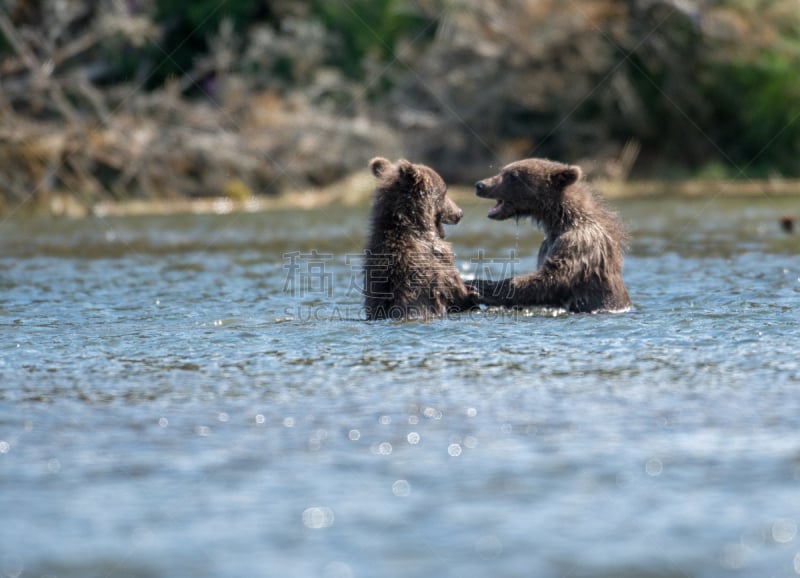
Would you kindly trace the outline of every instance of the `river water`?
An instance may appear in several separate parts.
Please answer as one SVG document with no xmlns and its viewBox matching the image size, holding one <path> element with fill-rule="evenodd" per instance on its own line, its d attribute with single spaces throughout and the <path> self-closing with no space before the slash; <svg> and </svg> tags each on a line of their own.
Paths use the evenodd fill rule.
<svg viewBox="0 0 800 578">
<path fill-rule="evenodd" d="M 763 198 L 743 200 L 620 201 L 615 205 L 633 233 L 624 276 L 636 309 L 621 315 L 567 315 L 552 311 L 484 312 L 427 322 L 366 322 L 361 320 L 359 255 L 365 236 L 366 208 L 243 214 L 65 220 L 11 218 L 0 224 L 0 577 L 216 577 L 275 576 L 341 578 L 420 576 L 484 577 L 788 577 L 800 575 L 800 364 L 799 360 L 800 236 L 785 235 L 777 224 L 781 214 L 798 210 L 796 201 Z M 489 222 L 486 203 L 469 203 L 462 224 L 447 229 L 464 276 L 533 270 L 540 235 L 529 223 Z"/>
</svg>

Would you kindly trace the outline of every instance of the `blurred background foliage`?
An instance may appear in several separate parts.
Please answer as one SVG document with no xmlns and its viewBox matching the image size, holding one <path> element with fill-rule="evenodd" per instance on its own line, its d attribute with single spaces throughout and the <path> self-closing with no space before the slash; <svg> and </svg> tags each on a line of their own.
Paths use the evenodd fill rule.
<svg viewBox="0 0 800 578">
<path fill-rule="evenodd" d="M 468 183 L 514 158 L 536 155 L 580 163 L 602 178 L 771 178 L 800 176 L 800 13 L 794 0 L 332 0 L 4 0 L 0 10 L 0 193 L 7 199 L 55 190 L 80 190 L 87 200 L 109 197 L 221 194 L 234 180 L 255 194 L 326 184 L 363 169 L 371 155 L 402 156 L 431 164 L 450 181 Z"/>
</svg>

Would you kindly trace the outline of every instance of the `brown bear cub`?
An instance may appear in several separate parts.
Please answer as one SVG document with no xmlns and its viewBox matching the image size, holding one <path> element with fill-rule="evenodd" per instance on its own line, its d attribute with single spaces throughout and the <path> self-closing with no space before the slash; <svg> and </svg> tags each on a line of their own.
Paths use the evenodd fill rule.
<svg viewBox="0 0 800 578">
<path fill-rule="evenodd" d="M 488 212 L 489 219 L 502 220 L 510 218 L 530 217 L 539 223 L 546 237 L 539 250 L 537 270 L 533 273 L 497 281 L 476 280 L 469 283 L 479 291 L 481 303 L 509 307 L 544 306 L 557 307 L 572 312 L 624 311 L 632 306 L 622 278 L 623 257 L 626 235 L 618 217 L 603 206 L 581 180 L 582 173 L 580 167 L 534 158 L 514 162 L 504 167 L 499 174 L 476 183 L 476 196 L 497 200 L 497 204 Z"/>
<path fill-rule="evenodd" d="M 463 212 L 446 194 L 446 185 L 440 176 L 429 167 L 401 160 L 396 164 L 379 157 L 371 160 L 368 165 L 378 181 L 371 213 L 371 227 L 365 251 L 365 307 L 367 319 L 422 319 L 463 310 L 477 308 L 477 295 L 466 287 L 455 268 L 451 245 L 441 239 L 445 237 L 443 224 L 458 224 Z"/>
</svg>

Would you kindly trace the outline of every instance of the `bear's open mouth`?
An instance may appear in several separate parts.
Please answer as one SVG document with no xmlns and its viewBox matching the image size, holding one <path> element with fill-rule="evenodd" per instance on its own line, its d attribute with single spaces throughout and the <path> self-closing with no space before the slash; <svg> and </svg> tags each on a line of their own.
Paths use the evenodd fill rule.
<svg viewBox="0 0 800 578">
<path fill-rule="evenodd" d="M 488 211 L 487 217 L 492 218 L 500 214 L 503 209 L 504 205 L 504 201 L 502 199 L 498 199 L 496 205 Z"/>
</svg>

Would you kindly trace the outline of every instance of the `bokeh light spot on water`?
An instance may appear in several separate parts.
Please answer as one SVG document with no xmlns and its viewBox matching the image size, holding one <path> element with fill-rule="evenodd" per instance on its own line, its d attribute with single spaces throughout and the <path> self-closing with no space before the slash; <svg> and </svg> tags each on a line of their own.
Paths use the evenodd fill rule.
<svg viewBox="0 0 800 578">
<path fill-rule="evenodd" d="M 472 407 L 471 407 L 467 409 L 466 412 L 467 417 L 476 417 L 477 415 L 477 409 Z"/>
<path fill-rule="evenodd" d="M 647 461 L 645 465 L 645 472 L 650 476 L 656 477 L 660 475 L 663 471 L 663 464 L 659 459 L 653 458 Z"/>
<path fill-rule="evenodd" d="M 218 415 L 218 421 L 224 423 L 229 421 L 229 416 L 230 415 L 225 412 L 220 412 Z"/>
<path fill-rule="evenodd" d="M 327 430 L 323 429 L 316 429 L 313 433 L 309 439 L 308 446 L 311 451 L 316 451 L 320 449 L 323 441 L 328 438 L 328 434 Z"/>
<path fill-rule="evenodd" d="M 161 417 L 158 421 L 158 425 L 162 428 L 166 428 L 169 424 L 169 422 L 167 418 Z"/>
<path fill-rule="evenodd" d="M 782 544 L 791 542 L 797 536 L 797 524 L 794 520 L 788 519 L 778 519 L 772 524 L 771 533 L 773 540 L 778 543 L 782 543 Z"/>
<path fill-rule="evenodd" d="M 412 415 L 408 417 L 408 424 L 411 425 L 417 425 L 419 422 L 419 417 L 415 415 Z"/>
<path fill-rule="evenodd" d="M 414 445 L 418 444 L 420 440 L 420 436 L 419 433 L 415 432 L 410 432 L 407 436 L 407 440 L 409 444 Z"/>
<path fill-rule="evenodd" d="M 360 439 L 361 435 L 359 430 L 355 429 L 351 429 L 348 434 L 348 438 L 352 441 L 356 441 Z"/>
<path fill-rule="evenodd" d="M 447 451 L 449 455 L 453 457 L 457 457 L 461 455 L 462 451 L 461 445 L 457 443 L 453 443 L 448 446 L 448 447 Z"/>
<path fill-rule="evenodd" d="M 7 441 L 1 440 L 0 441 L 0 454 L 4 454 L 9 452 L 10 450 L 10 445 Z"/>
<path fill-rule="evenodd" d="M 387 425 L 391 424 L 391 417 L 387 415 L 384 415 L 379 418 L 379 423 L 382 425 Z"/>
<path fill-rule="evenodd" d="M 205 437 L 209 436 L 210 432 L 210 428 L 207 426 L 195 426 L 195 434 L 201 437 Z"/>
<path fill-rule="evenodd" d="M 800 575 L 800 552 L 798 552 L 794 557 L 793 562 L 794 570 L 796 574 Z"/>
<path fill-rule="evenodd" d="M 61 464 L 59 460 L 54 458 L 48 460 L 47 464 L 47 468 L 49 472 L 54 473 L 59 473 L 61 469 Z"/>
<path fill-rule="evenodd" d="M 284 418 L 283 423 L 284 427 L 289 428 L 291 428 L 295 426 L 295 419 L 292 417 L 288 417 Z"/>
<path fill-rule="evenodd" d="M 392 486 L 392 491 L 395 496 L 400 497 L 407 497 L 410 493 L 411 488 L 409 482 L 403 479 L 401 479 L 394 482 Z"/>
<path fill-rule="evenodd" d="M 265 422 L 265 416 L 262 414 L 257 414 L 254 418 L 255 422 L 259 425 L 263 425 Z"/>
<path fill-rule="evenodd" d="M 391 443 L 387 442 L 382 442 L 372 446 L 372 453 L 379 455 L 391 455 L 393 448 Z"/>
<path fill-rule="evenodd" d="M 442 412 L 432 407 L 425 407 L 423 411 L 423 415 L 427 418 L 431 419 L 440 420 L 442 417 Z"/>
<path fill-rule="evenodd" d="M 317 506 L 315 507 L 310 507 L 304 510 L 302 516 L 303 525 L 311 529 L 320 529 L 327 528 L 333 525 L 334 521 L 334 512 L 330 508 L 322 506 Z"/>
</svg>

